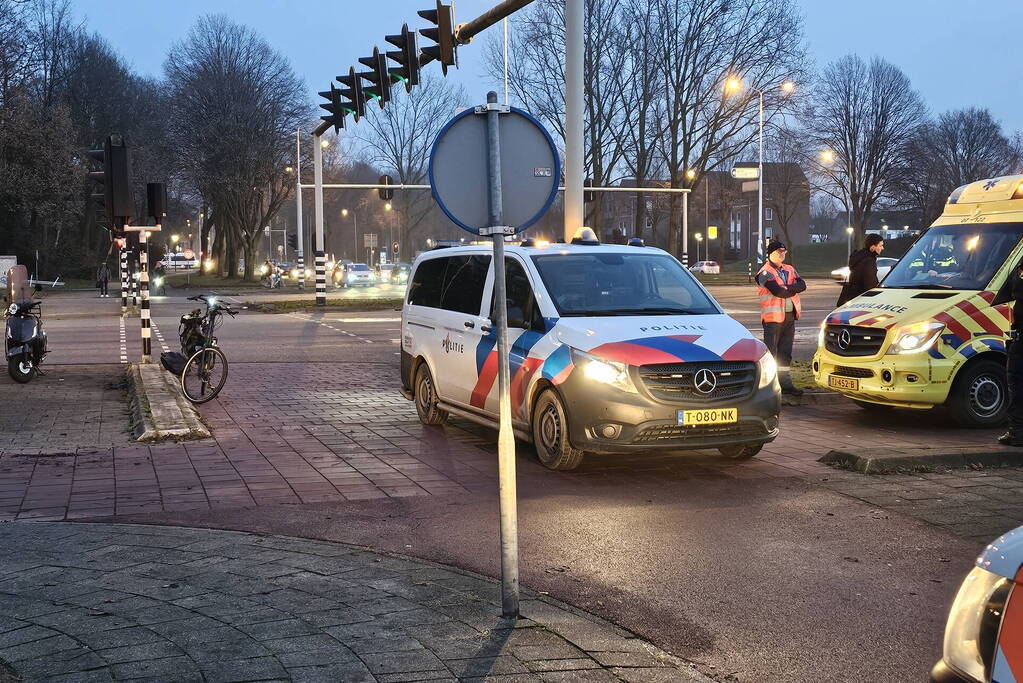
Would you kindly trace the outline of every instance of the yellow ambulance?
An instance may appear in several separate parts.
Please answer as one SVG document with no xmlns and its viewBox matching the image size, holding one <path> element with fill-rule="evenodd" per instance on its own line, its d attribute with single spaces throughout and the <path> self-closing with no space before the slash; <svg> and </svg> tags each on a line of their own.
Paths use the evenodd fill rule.
<svg viewBox="0 0 1023 683">
<path fill-rule="evenodd" d="M 864 409 L 949 407 L 951 415 L 963 426 L 986 427 L 1005 421 L 1008 397 L 1005 370 L 1005 345 L 1009 323 L 1009 304 L 992 305 L 995 295 L 1012 269 L 1023 257 L 1023 175 L 988 179 L 961 186 L 950 194 L 942 215 L 916 241 L 878 286 L 834 310 L 823 322 L 812 366 L 816 383 L 850 397 Z"/>
</svg>

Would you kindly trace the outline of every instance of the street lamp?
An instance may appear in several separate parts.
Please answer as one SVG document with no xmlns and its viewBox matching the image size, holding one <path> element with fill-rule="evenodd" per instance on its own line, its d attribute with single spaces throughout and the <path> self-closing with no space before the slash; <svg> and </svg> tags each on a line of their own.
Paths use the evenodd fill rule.
<svg viewBox="0 0 1023 683">
<path fill-rule="evenodd" d="M 759 110 L 759 125 L 758 190 L 757 254 L 758 260 L 763 260 L 763 220 L 764 216 L 763 197 L 763 168 L 764 146 L 764 91 L 753 86 L 748 87 L 758 94 Z M 724 86 L 725 94 L 736 93 L 742 90 L 744 86 L 742 79 L 734 75 L 726 78 Z M 792 80 L 785 80 L 777 86 L 786 95 L 790 95 L 795 91 L 796 85 Z"/>
<path fill-rule="evenodd" d="M 359 255 L 358 238 L 357 215 L 353 210 L 352 214 L 354 227 L 355 255 L 357 261 Z M 342 217 L 348 217 L 349 211 L 346 207 L 341 210 Z"/>
<path fill-rule="evenodd" d="M 852 249 L 852 237 L 854 233 L 854 228 L 851 226 L 847 226 L 846 230 L 848 238 L 847 241 L 847 250 L 851 255 Z"/>
<path fill-rule="evenodd" d="M 320 144 L 322 149 L 327 149 L 330 145 L 330 141 L 325 138 L 321 138 Z"/>
<path fill-rule="evenodd" d="M 822 166 L 831 166 L 837 159 L 837 155 L 832 149 L 824 149 L 819 152 L 819 160 Z M 851 209 L 848 194 L 844 185 L 841 185 L 843 194 L 843 202 L 846 213 L 846 224 L 851 223 Z M 853 231 L 852 226 L 848 226 L 846 230 Z"/>
<path fill-rule="evenodd" d="M 695 238 L 697 241 L 697 261 L 701 260 L 700 259 L 700 247 L 702 243 L 703 239 L 702 233 L 696 233 Z"/>
</svg>

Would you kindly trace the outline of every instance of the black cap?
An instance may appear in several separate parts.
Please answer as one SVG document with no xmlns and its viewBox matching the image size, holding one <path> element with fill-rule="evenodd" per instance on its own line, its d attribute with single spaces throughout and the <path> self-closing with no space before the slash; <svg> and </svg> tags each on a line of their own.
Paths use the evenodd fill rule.
<svg viewBox="0 0 1023 683">
<path fill-rule="evenodd" d="M 777 250 L 782 249 L 787 249 L 785 244 L 778 240 L 772 240 L 767 246 L 765 255 L 769 257 L 771 253 Z"/>
</svg>

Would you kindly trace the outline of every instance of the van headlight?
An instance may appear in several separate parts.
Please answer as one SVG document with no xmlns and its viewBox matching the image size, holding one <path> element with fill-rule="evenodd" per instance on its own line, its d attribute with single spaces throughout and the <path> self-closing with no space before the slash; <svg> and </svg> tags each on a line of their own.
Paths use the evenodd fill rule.
<svg viewBox="0 0 1023 683">
<path fill-rule="evenodd" d="M 760 380 L 759 381 L 759 388 L 764 388 L 773 382 L 777 376 L 777 364 L 773 355 L 767 351 L 757 362 Z"/>
<path fill-rule="evenodd" d="M 826 320 L 821 323 L 818 336 L 818 348 L 822 348 L 825 346 L 826 330 L 827 321 Z"/>
<path fill-rule="evenodd" d="M 987 681 L 991 670 L 1002 616 L 1012 584 L 1010 580 L 976 566 L 966 577 L 960 587 L 952 606 L 946 626 L 943 647 L 943 657 L 947 664 L 960 673 L 979 681 Z"/>
<path fill-rule="evenodd" d="M 580 354 L 584 359 L 583 373 L 586 378 L 593 381 L 609 385 L 624 391 L 635 393 L 636 389 L 629 374 L 627 364 L 600 359 L 586 354 Z"/>
<path fill-rule="evenodd" d="M 887 354 L 905 354 L 925 351 L 931 347 L 945 325 L 935 321 L 926 321 L 903 326 L 896 330 L 891 344 L 888 349 Z"/>
</svg>

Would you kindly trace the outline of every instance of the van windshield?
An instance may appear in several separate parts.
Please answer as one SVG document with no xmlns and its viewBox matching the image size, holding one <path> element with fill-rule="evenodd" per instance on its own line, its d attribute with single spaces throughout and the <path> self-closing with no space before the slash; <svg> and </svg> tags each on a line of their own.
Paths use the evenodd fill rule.
<svg viewBox="0 0 1023 683">
<path fill-rule="evenodd" d="M 996 223 L 990 224 L 945 225 L 930 228 L 895 265 L 882 284 L 882 288 L 980 290 L 986 287 L 1023 235 L 1023 223 Z"/>
<path fill-rule="evenodd" d="M 532 258 L 550 296 L 561 316 L 619 316 L 644 315 L 717 314 L 719 309 L 691 275 L 675 260 L 666 254 L 644 253 L 638 250 L 636 254 L 624 254 L 619 252 L 534 255 Z"/>
</svg>

